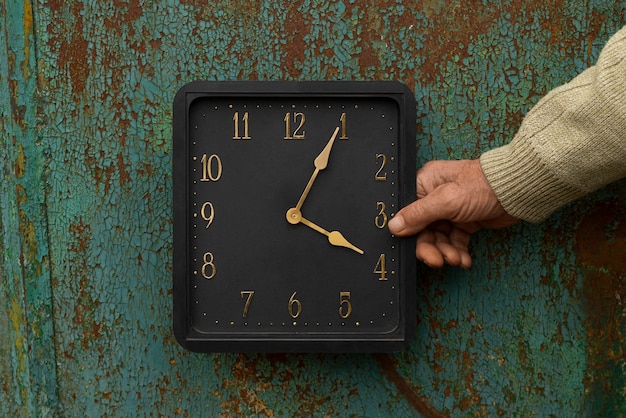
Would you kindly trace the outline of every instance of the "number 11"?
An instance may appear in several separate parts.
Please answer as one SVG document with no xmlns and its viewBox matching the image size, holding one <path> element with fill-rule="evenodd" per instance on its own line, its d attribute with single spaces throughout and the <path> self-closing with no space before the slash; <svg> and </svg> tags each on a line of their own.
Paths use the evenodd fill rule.
<svg viewBox="0 0 626 418">
<path fill-rule="evenodd" d="M 237 140 L 247 140 L 251 139 L 249 132 L 249 116 L 248 111 L 244 113 L 242 118 L 243 126 L 243 131 L 244 135 L 241 137 L 239 132 L 240 124 L 239 112 L 235 112 L 233 117 L 234 127 L 234 134 L 232 139 Z"/>
</svg>

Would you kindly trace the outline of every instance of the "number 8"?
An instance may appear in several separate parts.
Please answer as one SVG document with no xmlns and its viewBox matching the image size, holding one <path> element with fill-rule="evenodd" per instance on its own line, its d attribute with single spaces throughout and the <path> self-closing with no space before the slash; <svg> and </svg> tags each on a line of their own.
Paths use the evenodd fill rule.
<svg viewBox="0 0 626 418">
<path fill-rule="evenodd" d="M 208 252 L 204 254 L 203 259 L 204 263 L 201 270 L 202 276 L 207 279 L 211 279 L 215 277 L 216 273 L 216 267 L 214 263 L 214 257 L 212 253 Z M 206 269 L 207 271 L 207 267 L 210 267 L 210 274 L 207 274 Z"/>
</svg>

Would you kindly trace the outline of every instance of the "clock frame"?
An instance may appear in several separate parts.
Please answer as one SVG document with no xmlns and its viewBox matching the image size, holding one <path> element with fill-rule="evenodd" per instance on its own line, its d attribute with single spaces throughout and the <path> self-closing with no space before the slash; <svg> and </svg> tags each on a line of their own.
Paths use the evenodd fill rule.
<svg viewBox="0 0 626 418">
<path fill-rule="evenodd" d="M 173 102 L 173 213 L 174 217 L 173 300 L 174 335 L 183 348 L 203 352 L 367 352 L 398 351 L 407 345 L 415 331 L 415 261 L 413 241 L 392 236 L 385 226 L 394 213 L 415 198 L 415 98 L 407 87 L 397 82 L 312 82 L 235 81 L 229 82 L 192 82 L 180 88 Z"/>
</svg>

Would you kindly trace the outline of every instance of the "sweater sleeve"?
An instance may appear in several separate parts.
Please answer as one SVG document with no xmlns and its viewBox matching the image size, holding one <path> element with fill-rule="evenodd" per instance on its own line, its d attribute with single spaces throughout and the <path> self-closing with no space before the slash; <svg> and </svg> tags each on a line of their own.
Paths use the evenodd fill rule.
<svg viewBox="0 0 626 418">
<path fill-rule="evenodd" d="M 509 144 L 484 153 L 479 160 L 487 179 L 505 210 L 511 215 L 530 222 L 542 221 L 558 208 L 626 175 L 626 26 L 611 38 L 602 51 L 595 66 L 589 68 L 568 83 L 551 91 L 534 106 L 525 117 L 518 132 Z"/>
</svg>

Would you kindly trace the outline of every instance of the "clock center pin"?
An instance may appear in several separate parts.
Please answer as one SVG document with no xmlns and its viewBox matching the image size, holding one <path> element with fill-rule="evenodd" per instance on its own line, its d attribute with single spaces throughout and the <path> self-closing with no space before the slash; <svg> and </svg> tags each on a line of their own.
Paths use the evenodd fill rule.
<svg viewBox="0 0 626 418">
<path fill-rule="evenodd" d="M 286 213 L 286 218 L 289 223 L 294 225 L 300 223 L 302 219 L 301 211 L 295 208 L 290 208 Z"/>
</svg>

